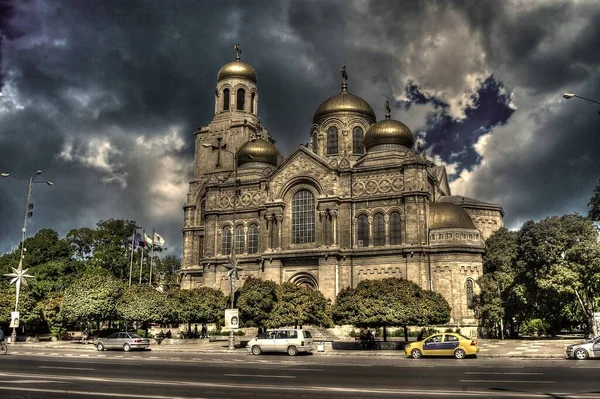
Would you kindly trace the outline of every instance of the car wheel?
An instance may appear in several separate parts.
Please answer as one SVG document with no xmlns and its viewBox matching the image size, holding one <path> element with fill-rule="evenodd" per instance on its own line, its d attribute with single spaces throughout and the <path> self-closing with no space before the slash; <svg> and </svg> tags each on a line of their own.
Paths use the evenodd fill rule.
<svg viewBox="0 0 600 399">
<path fill-rule="evenodd" d="M 104 345 L 102 343 L 98 343 L 96 346 L 97 351 L 103 351 L 104 349 Z"/>
<path fill-rule="evenodd" d="M 417 349 L 413 349 L 411 352 L 411 357 L 415 359 L 421 358 L 423 356 L 421 350 Z"/>
<path fill-rule="evenodd" d="M 586 350 L 582 348 L 579 348 L 575 350 L 574 355 L 575 359 L 581 360 L 585 360 L 587 359 L 589 355 L 587 351 Z"/>
<path fill-rule="evenodd" d="M 123 346 L 123 350 L 126 352 L 129 352 L 131 350 L 131 346 L 127 343 L 126 342 Z"/>
<path fill-rule="evenodd" d="M 298 353 L 298 351 L 296 347 L 294 346 L 290 346 L 287 351 L 288 355 L 292 356 L 296 356 Z"/>
<path fill-rule="evenodd" d="M 253 345 L 255 346 L 252 346 L 251 351 L 253 355 L 260 355 L 262 352 L 261 348 L 257 345 Z"/>
<path fill-rule="evenodd" d="M 454 357 L 457 359 L 464 359 L 466 356 L 466 352 L 462 349 L 456 349 L 454 353 Z"/>
</svg>

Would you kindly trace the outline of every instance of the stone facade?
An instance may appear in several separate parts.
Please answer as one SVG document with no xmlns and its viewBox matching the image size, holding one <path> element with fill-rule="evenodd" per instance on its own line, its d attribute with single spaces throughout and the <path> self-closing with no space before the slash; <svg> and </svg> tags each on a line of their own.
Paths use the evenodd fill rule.
<svg viewBox="0 0 600 399">
<path fill-rule="evenodd" d="M 435 164 L 422 153 L 413 149 L 408 128 L 386 116 L 387 120 L 397 124 L 399 130 L 379 129 L 373 112 L 363 99 L 348 94 L 345 67 L 341 93 L 325 101 L 318 110 L 308 132 L 309 145 L 300 147 L 284 160 L 279 154 L 268 132 L 258 120 L 258 92 L 254 69 L 238 60 L 223 67 L 219 73 L 215 96 L 215 115 L 209 125 L 195 131 L 195 174 L 184 206 L 182 288 L 215 287 L 229 294 L 231 287 L 227 276 L 232 260 L 240 269 L 236 289 L 250 276 L 282 283 L 288 281 L 318 290 L 333 301 L 340 290 L 348 286 L 354 287 L 362 280 L 396 277 L 412 280 L 424 288 L 440 292 L 452 306 L 452 323 L 477 324 L 468 301 L 477 290 L 476 281 L 481 276 L 484 240 L 502 225 L 503 212 L 499 205 L 451 195 L 444 167 Z M 368 141 L 368 147 L 363 146 L 363 138 Z"/>
</svg>

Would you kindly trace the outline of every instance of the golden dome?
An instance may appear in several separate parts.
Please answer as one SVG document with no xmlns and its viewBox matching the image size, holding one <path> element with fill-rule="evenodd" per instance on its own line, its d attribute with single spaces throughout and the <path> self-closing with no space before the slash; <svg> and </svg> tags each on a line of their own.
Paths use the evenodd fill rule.
<svg viewBox="0 0 600 399">
<path fill-rule="evenodd" d="M 397 144 L 411 149 L 415 142 L 415 139 L 410 129 L 403 123 L 395 120 L 387 119 L 370 126 L 364 137 L 363 143 L 367 150 L 374 146 L 382 144 Z"/>
<path fill-rule="evenodd" d="M 244 78 L 253 81 L 255 84 L 257 81 L 257 75 L 254 69 L 248 64 L 239 60 L 238 60 L 228 63 L 222 67 L 218 73 L 218 81 L 228 78 Z"/>
<path fill-rule="evenodd" d="M 275 145 L 268 141 L 263 139 L 256 139 L 256 140 L 247 142 L 239 151 L 237 155 L 238 167 L 246 163 L 255 162 L 267 163 L 277 167 L 278 157 L 281 155 Z"/>
<path fill-rule="evenodd" d="M 453 228 L 476 229 L 475 225 L 467 212 L 459 206 L 451 203 L 441 202 L 429 204 L 429 229 Z"/>
<path fill-rule="evenodd" d="M 317 109 L 313 117 L 313 123 L 322 118 L 328 115 L 343 112 L 359 113 L 375 122 L 376 118 L 374 112 L 370 105 L 363 99 L 357 96 L 351 94 L 344 90 L 340 93 L 333 96 L 324 101 Z"/>
</svg>

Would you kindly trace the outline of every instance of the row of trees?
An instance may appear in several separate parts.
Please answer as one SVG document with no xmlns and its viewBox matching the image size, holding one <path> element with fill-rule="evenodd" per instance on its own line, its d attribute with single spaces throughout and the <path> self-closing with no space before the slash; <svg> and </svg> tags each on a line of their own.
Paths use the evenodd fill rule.
<svg viewBox="0 0 600 399">
<path fill-rule="evenodd" d="M 484 274 L 478 281 L 481 291 L 475 301 L 475 308 L 485 335 L 500 336 L 500 326 L 503 325 L 511 337 L 517 337 L 525 326 L 531 327 L 539 333 L 556 334 L 563 330 L 584 330 L 587 336 L 593 335 L 594 315 L 600 305 L 600 249 L 598 224 L 600 217 L 600 181 L 589 203 L 590 211 L 588 217 L 575 214 L 549 217 L 538 222 L 526 221 L 518 231 L 499 230 L 486 241 L 487 249 L 483 264 Z"/>
</svg>

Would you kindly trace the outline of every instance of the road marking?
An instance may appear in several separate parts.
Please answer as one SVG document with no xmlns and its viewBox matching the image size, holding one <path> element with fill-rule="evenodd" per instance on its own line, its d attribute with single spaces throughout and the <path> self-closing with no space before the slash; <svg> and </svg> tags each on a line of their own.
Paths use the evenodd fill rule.
<svg viewBox="0 0 600 399">
<path fill-rule="evenodd" d="M 465 374 L 474 375 L 543 375 L 543 373 L 535 372 L 465 372 Z"/>
<path fill-rule="evenodd" d="M 267 378 L 291 378 L 295 380 L 296 376 L 292 376 L 272 375 L 264 375 L 246 374 L 224 374 L 224 376 L 239 377 L 248 377 Z"/>
<path fill-rule="evenodd" d="M 556 382 L 552 381 L 548 381 L 536 380 L 532 381 L 518 380 L 460 380 L 460 382 L 465 383 L 519 383 L 540 384 L 553 384 Z"/>
<path fill-rule="evenodd" d="M 44 369 L 55 369 L 74 370 L 78 370 L 95 371 L 95 369 L 93 368 L 88 368 L 74 367 L 70 367 L 52 366 L 38 366 L 39 368 Z"/>
</svg>

